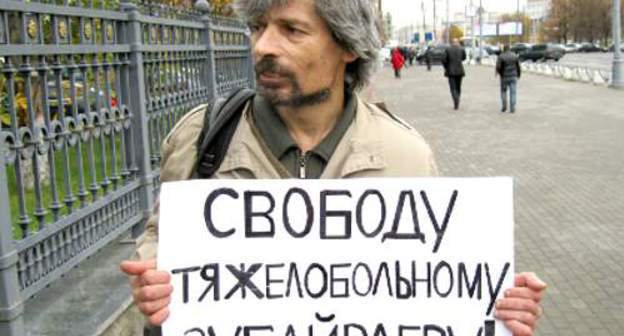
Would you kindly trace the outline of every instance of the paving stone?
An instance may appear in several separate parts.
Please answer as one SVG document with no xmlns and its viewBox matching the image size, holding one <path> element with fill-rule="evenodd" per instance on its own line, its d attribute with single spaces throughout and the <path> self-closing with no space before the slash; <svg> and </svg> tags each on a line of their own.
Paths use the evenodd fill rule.
<svg viewBox="0 0 624 336">
<path fill-rule="evenodd" d="M 385 101 L 391 110 L 413 125 L 433 147 L 441 173 L 446 176 L 513 176 L 515 181 L 516 259 L 518 270 L 533 270 L 550 284 L 544 302 L 545 313 L 537 335 L 585 336 L 589 335 L 620 336 L 624 333 L 624 200 L 624 92 L 602 87 L 527 74 L 520 79 L 517 114 L 500 113 L 499 84 L 491 67 L 468 67 L 460 111 L 453 110 L 447 82 L 439 66 L 429 73 L 422 66 L 406 69 L 401 80 L 394 79 L 391 69 L 386 67 L 375 77 L 372 91 L 376 99 Z"/>
</svg>

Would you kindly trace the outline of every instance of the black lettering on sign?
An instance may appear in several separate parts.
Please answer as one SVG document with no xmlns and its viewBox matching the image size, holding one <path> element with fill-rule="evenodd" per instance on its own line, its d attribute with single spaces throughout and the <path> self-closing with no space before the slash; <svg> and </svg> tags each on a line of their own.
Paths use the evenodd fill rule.
<svg viewBox="0 0 624 336">
<path fill-rule="evenodd" d="M 495 321 L 493 320 L 486 320 L 484 323 L 485 331 L 485 335 L 483 336 L 495 336 Z"/>
<path fill-rule="evenodd" d="M 326 271 L 323 266 L 317 263 L 312 263 L 308 268 L 305 274 L 304 282 L 306 291 L 311 298 L 317 299 L 324 295 L 327 290 L 328 284 L 328 276 Z M 322 281 L 321 288 L 315 293 L 312 291 L 310 281 L 310 275 L 313 269 L 318 269 L 322 277 Z"/>
<path fill-rule="evenodd" d="M 288 325 L 285 335 L 286 336 L 296 336 L 294 329 L 295 328 L 291 325 Z"/>
<path fill-rule="evenodd" d="M 359 296 L 363 297 L 368 295 L 371 292 L 373 284 L 372 273 L 368 265 L 360 262 L 355 267 L 352 274 L 353 291 Z M 359 283 L 357 274 L 359 269 L 363 269 L 366 274 L 366 278 L 368 281 L 364 291 L 360 291 L 357 284 Z"/>
<path fill-rule="evenodd" d="M 385 223 L 386 213 L 386 205 L 383 196 L 380 191 L 376 190 L 366 190 L 359 199 L 357 203 L 356 210 L 356 222 L 360 231 L 365 237 L 369 238 L 373 238 L 377 236 L 381 231 Z M 367 232 L 363 222 L 363 209 L 365 202 L 369 196 L 376 196 L 378 200 L 381 214 L 379 221 L 375 229 L 371 232 Z M 368 205 L 367 209 L 371 207 Z"/>
<path fill-rule="evenodd" d="M 490 299 L 486 315 L 490 315 L 495 303 L 495 301 L 501 289 L 505 276 L 508 271 L 510 267 L 510 263 L 506 263 L 503 270 L 495 286 L 492 282 L 492 278 L 489 267 L 489 264 L 486 263 L 485 266 L 486 270 L 486 274 L 488 281 L 488 290 L 490 297 Z"/>
<path fill-rule="evenodd" d="M 191 336 L 205 336 L 205 334 L 203 330 L 199 328 L 193 328 L 184 332 L 184 336 L 190 335 Z"/>
<path fill-rule="evenodd" d="M 399 335 L 397 336 L 407 336 L 409 335 L 404 335 L 404 332 L 413 331 L 420 331 L 421 329 L 421 327 L 419 326 L 415 326 L 399 325 Z"/>
<path fill-rule="evenodd" d="M 418 292 L 417 288 L 417 283 L 426 283 L 427 287 L 427 298 L 431 298 L 432 294 L 432 274 L 431 263 L 427 262 L 426 265 L 427 269 L 426 273 L 426 277 L 421 277 L 417 276 L 417 266 L 415 262 L 412 262 L 412 279 L 413 297 L 416 297 Z"/>
<path fill-rule="evenodd" d="M 215 190 L 210 193 L 206 200 L 204 208 L 204 217 L 207 228 L 210 234 L 217 238 L 226 238 L 234 234 L 235 230 L 234 228 L 226 231 L 221 231 L 217 229 L 213 222 L 212 217 L 212 206 L 214 202 L 219 196 L 223 195 L 228 196 L 234 199 L 238 199 L 239 195 L 234 189 L 228 188 L 221 188 Z"/>
<path fill-rule="evenodd" d="M 387 336 L 387 334 L 384 325 L 380 323 L 380 325 L 379 323 L 375 329 L 373 336 Z"/>
<path fill-rule="evenodd" d="M 286 293 L 286 297 L 290 297 L 290 294 L 293 282 L 295 283 L 299 298 L 303 298 L 303 293 L 301 283 L 298 272 L 298 269 L 296 263 L 292 263 L 291 262 L 288 276 Z"/>
<path fill-rule="evenodd" d="M 297 238 L 302 238 L 308 235 L 312 227 L 314 219 L 314 213 L 312 203 L 310 198 L 308 194 L 305 190 L 298 188 L 291 188 L 285 195 L 282 214 L 283 220 L 284 225 L 286 230 L 292 237 Z M 288 207 L 290 203 L 291 199 L 293 195 L 299 195 L 303 201 L 305 205 L 306 211 L 306 223 L 304 229 L 300 232 L 296 232 L 292 227 L 288 213 Z"/>
<path fill-rule="evenodd" d="M 271 214 L 275 207 L 275 201 L 272 195 L 266 191 L 244 191 L 245 225 L 245 238 L 272 238 L 275 234 L 275 224 Z M 261 217 L 268 221 L 269 227 L 267 231 L 254 231 L 254 218 Z M 263 211 L 255 210 L 253 206 L 254 202 L 254 198 L 265 198 L 269 203 L 269 208 Z"/>
<path fill-rule="evenodd" d="M 458 271 L 459 291 L 458 295 L 460 299 L 463 297 L 464 281 L 468 297 L 473 298 L 475 297 L 475 291 L 476 293 L 476 298 L 480 300 L 482 296 L 482 265 L 478 264 L 473 277 L 472 283 L 470 282 L 468 272 L 467 272 L 465 263 L 459 263 Z"/>
<path fill-rule="evenodd" d="M 242 329 L 244 330 L 243 333 L 244 336 L 249 336 L 253 333 L 251 332 L 257 332 L 268 331 L 273 332 L 273 326 L 267 325 L 263 325 L 265 326 L 246 326 Z"/>
<path fill-rule="evenodd" d="M 380 282 L 381 281 L 382 273 L 384 273 L 388 291 L 388 295 L 391 297 L 393 296 L 392 287 L 387 263 L 384 262 L 380 264 L 380 267 L 377 274 L 373 288 L 373 295 L 376 295 L 378 291 Z"/>
<path fill-rule="evenodd" d="M 446 331 L 441 327 L 437 325 L 430 324 L 426 324 L 423 329 L 424 333 L 423 335 L 426 336 L 433 335 L 432 333 L 436 332 L 438 336 L 446 336 Z"/>
<path fill-rule="evenodd" d="M 433 249 L 433 253 L 437 252 L 439 248 L 446 230 L 458 195 L 458 191 L 456 189 L 452 194 L 441 226 L 439 225 L 429 201 L 429 199 L 425 191 L 420 192 L 421 197 L 426 207 L 428 215 L 433 225 L 436 235 L 436 241 Z"/>
<path fill-rule="evenodd" d="M 384 234 L 382 238 L 382 244 L 387 239 L 398 239 L 402 240 L 411 239 L 420 240 L 424 245 L 425 241 L 425 235 L 421 232 L 418 219 L 415 198 L 413 191 L 405 190 L 400 193 L 394 217 L 393 225 L 390 232 Z M 414 233 L 399 233 L 399 225 L 401 222 L 401 217 L 406 200 L 409 200 L 408 207 L 409 205 Z"/>
<path fill-rule="evenodd" d="M 348 278 L 340 277 L 336 274 L 338 269 L 342 269 L 351 267 L 351 263 L 346 263 L 342 264 L 334 264 L 330 265 L 330 296 L 333 298 L 349 298 L 349 282 Z M 342 293 L 338 293 L 337 284 L 342 284 Z"/>
<path fill-rule="evenodd" d="M 271 269 L 276 268 L 282 268 L 286 265 L 282 263 L 280 264 L 268 264 L 265 266 L 266 270 L 266 293 L 267 299 L 274 299 L 283 298 L 283 294 L 272 294 L 271 291 L 272 284 L 279 284 L 284 283 L 284 279 L 275 279 L 271 277 Z"/>
<path fill-rule="evenodd" d="M 209 326 L 207 332 L 208 330 L 207 336 L 216 336 L 216 331 L 215 333 L 214 328 L 213 326 Z M 234 336 L 240 336 L 241 332 L 244 329 L 240 326 L 237 326 Z"/>
<path fill-rule="evenodd" d="M 345 324 L 344 327 L 344 336 L 367 336 L 367 332 L 365 328 L 361 325 L 359 324 L 352 323 L 350 324 Z M 358 331 L 358 333 L 354 334 L 350 333 L 352 332 L 350 331 L 354 329 Z"/>
<path fill-rule="evenodd" d="M 347 239 L 351 238 L 351 234 L 352 216 L 351 211 L 343 210 L 328 210 L 327 208 L 328 198 L 332 197 L 341 196 L 351 197 L 351 192 L 347 190 L 323 190 L 320 194 L 320 235 L 321 239 Z M 330 236 L 327 229 L 327 221 L 328 217 L 337 217 L 344 218 L 344 235 Z"/>
<path fill-rule="evenodd" d="M 402 276 L 400 271 L 401 267 L 399 261 L 395 261 L 395 271 L 396 295 L 397 299 L 409 299 L 413 295 L 412 287 L 409 279 Z"/>
<path fill-rule="evenodd" d="M 446 262 L 442 260 L 436 267 L 434 271 L 434 286 L 435 290 L 440 297 L 444 298 L 448 297 L 452 290 L 454 285 L 453 271 L 450 265 Z M 448 288 L 446 291 L 440 290 L 439 285 L 440 281 L 439 280 L 440 274 L 444 269 L 448 275 Z"/>
<path fill-rule="evenodd" d="M 206 288 L 200 297 L 198 301 L 201 303 L 210 290 L 214 288 L 213 299 L 215 302 L 220 300 L 220 289 L 219 268 L 219 264 L 206 264 L 202 269 L 200 273 L 201 278 L 206 282 L 208 282 Z"/>
<path fill-rule="evenodd" d="M 316 314 L 315 312 L 315 316 L 318 321 L 324 323 L 328 323 L 335 319 L 335 314 L 331 314 L 327 316 L 326 317 L 317 312 Z M 332 327 L 330 334 L 329 332 L 329 336 L 338 336 L 338 324 L 337 324 Z M 309 325 L 309 336 L 310 336 L 314 335 L 313 330 L 313 325 Z"/>
<path fill-rule="evenodd" d="M 240 270 L 236 269 L 235 266 L 228 264 L 226 267 L 238 281 L 234 287 L 226 294 L 225 299 L 229 299 L 240 287 L 241 292 L 241 296 L 243 299 L 246 298 L 246 288 L 248 287 L 256 297 L 260 299 L 264 298 L 263 294 L 256 286 L 251 280 L 251 278 L 260 268 L 264 264 L 258 263 L 252 264 L 250 268 L 245 272 L 245 264 L 240 264 Z"/>
<path fill-rule="evenodd" d="M 189 273 L 195 272 L 200 270 L 200 266 L 196 266 L 194 267 L 185 268 L 179 269 L 174 269 L 171 271 L 172 275 L 182 274 L 182 287 L 183 303 L 188 303 L 189 299 Z"/>
</svg>

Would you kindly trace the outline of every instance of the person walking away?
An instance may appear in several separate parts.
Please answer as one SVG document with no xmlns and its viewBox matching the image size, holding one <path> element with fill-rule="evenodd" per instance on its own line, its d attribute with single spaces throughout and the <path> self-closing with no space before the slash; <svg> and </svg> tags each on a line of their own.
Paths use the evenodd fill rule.
<svg viewBox="0 0 624 336">
<path fill-rule="evenodd" d="M 415 49 L 412 47 L 411 46 L 408 50 L 409 65 L 412 66 L 413 66 L 413 62 L 415 57 Z"/>
<path fill-rule="evenodd" d="M 432 55 L 431 55 L 433 47 L 431 45 L 429 46 L 428 46 L 425 52 L 425 59 L 427 67 L 427 71 L 431 71 L 431 61 Z"/>
<path fill-rule="evenodd" d="M 507 92 L 509 89 L 509 102 L 510 112 L 514 114 L 517 100 L 517 84 L 518 80 L 521 76 L 521 68 L 518 56 L 511 51 L 510 47 L 507 43 L 504 47 L 503 52 L 498 58 L 496 68 L 496 74 L 500 75 L 501 99 L 502 105 L 501 112 L 507 112 Z"/>
<path fill-rule="evenodd" d="M 398 47 L 393 50 L 391 60 L 393 68 L 395 72 L 395 77 L 397 78 L 401 78 L 401 70 L 403 66 L 405 61 L 401 53 L 399 48 Z"/>
<path fill-rule="evenodd" d="M 454 105 L 455 111 L 459 108 L 461 93 L 461 87 L 463 78 L 465 75 L 465 71 L 463 65 L 463 61 L 466 60 L 466 52 L 459 44 L 459 40 L 455 38 L 452 40 L 452 44 L 446 51 L 442 62 L 445 70 L 445 75 L 448 79 L 450 89 Z"/>
<path fill-rule="evenodd" d="M 408 49 L 405 47 L 400 47 L 400 52 L 404 60 L 404 67 L 407 69 L 409 66 L 408 59 L 409 61 Z"/>
</svg>

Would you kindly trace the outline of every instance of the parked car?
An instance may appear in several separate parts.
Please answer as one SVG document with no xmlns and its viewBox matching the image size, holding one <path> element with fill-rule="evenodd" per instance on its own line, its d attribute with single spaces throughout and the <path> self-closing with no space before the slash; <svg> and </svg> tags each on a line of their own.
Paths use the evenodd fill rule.
<svg viewBox="0 0 624 336">
<path fill-rule="evenodd" d="M 615 50 L 614 45 L 613 43 L 609 49 L 610 52 L 614 52 Z M 620 49 L 623 53 L 624 51 L 624 44 L 623 42 L 620 46 Z"/>
<path fill-rule="evenodd" d="M 516 43 L 512 45 L 513 46 L 509 49 L 513 52 L 519 55 L 523 53 L 528 51 L 532 46 L 531 44 L 527 43 Z"/>
<path fill-rule="evenodd" d="M 435 46 L 431 46 L 422 50 L 416 57 L 417 62 L 421 65 L 426 63 L 426 56 L 428 53 L 432 64 L 437 64 L 441 63 L 445 55 L 445 51 L 450 46 L 446 45 L 437 45 Z"/>
<path fill-rule="evenodd" d="M 587 52 L 585 53 L 592 52 L 606 52 L 606 49 L 602 48 L 595 44 L 591 43 L 583 43 L 579 49 L 578 51 L 581 52 Z"/>
<path fill-rule="evenodd" d="M 497 46 L 488 45 L 484 45 L 484 49 L 487 53 L 489 55 L 495 55 L 499 56 L 501 53 L 501 49 Z"/>
<path fill-rule="evenodd" d="M 558 61 L 565 55 L 565 51 L 562 46 L 555 44 L 537 44 L 532 47 L 527 51 L 519 55 L 520 61 L 525 61 L 530 60 L 536 62 L 540 60 L 545 61 L 550 59 Z"/>
<path fill-rule="evenodd" d="M 579 43 L 569 43 L 564 46 L 566 53 L 574 53 L 578 52 L 582 45 Z"/>
</svg>

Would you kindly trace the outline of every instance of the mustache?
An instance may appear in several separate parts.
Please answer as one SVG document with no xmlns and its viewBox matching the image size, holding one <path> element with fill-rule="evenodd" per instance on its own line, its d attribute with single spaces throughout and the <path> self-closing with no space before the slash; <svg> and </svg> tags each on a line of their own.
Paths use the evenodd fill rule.
<svg viewBox="0 0 624 336">
<path fill-rule="evenodd" d="M 273 73 L 289 78 L 294 78 L 294 74 L 279 64 L 274 58 L 270 57 L 266 57 L 258 61 L 255 65 L 255 72 L 257 77 L 264 73 L 268 72 Z"/>
</svg>

